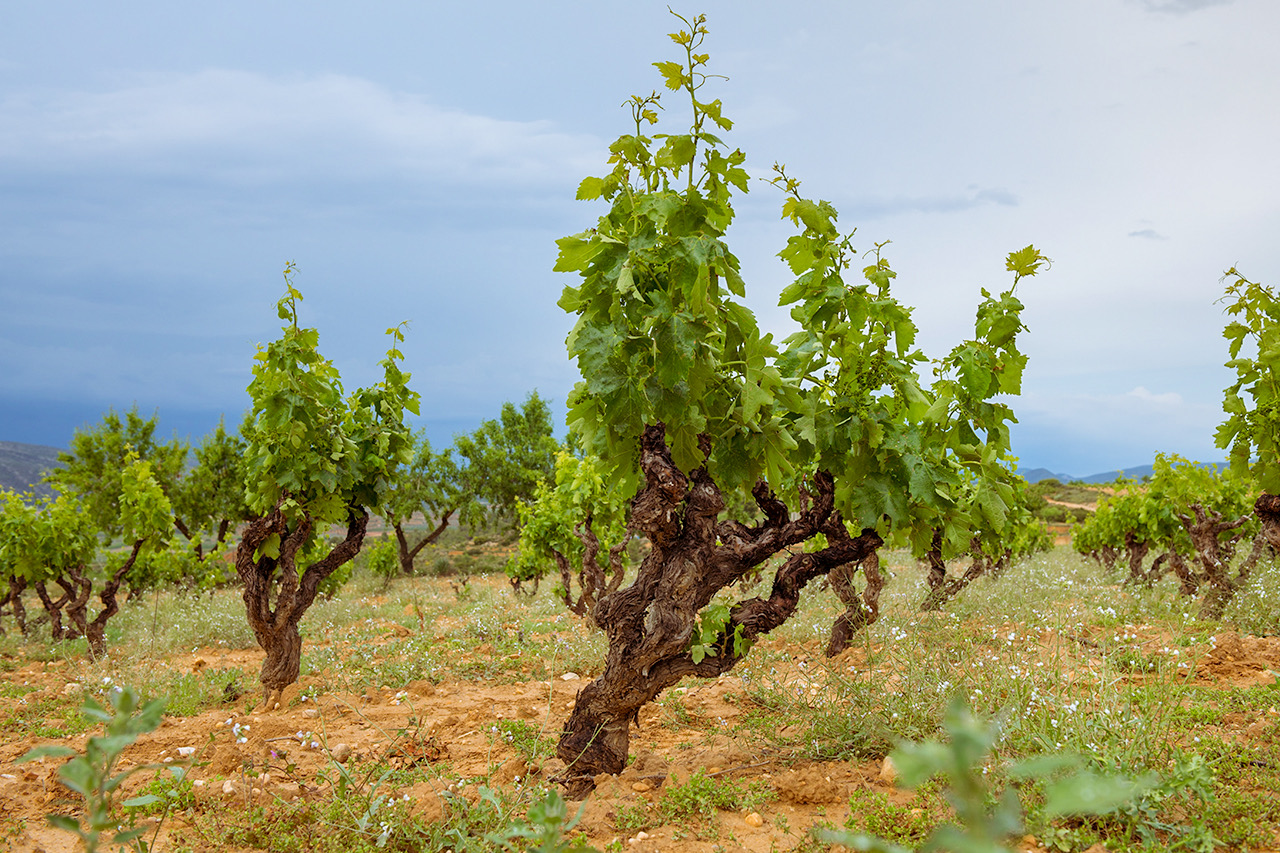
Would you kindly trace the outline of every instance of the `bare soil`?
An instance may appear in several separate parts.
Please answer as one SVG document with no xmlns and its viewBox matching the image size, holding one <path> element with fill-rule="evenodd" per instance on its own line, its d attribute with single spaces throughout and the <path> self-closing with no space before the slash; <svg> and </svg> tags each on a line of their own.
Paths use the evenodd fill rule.
<svg viewBox="0 0 1280 853">
<path fill-rule="evenodd" d="M 327 795 L 313 782 L 334 756 L 357 768 L 364 759 L 383 757 L 393 766 L 422 769 L 415 781 L 392 792 L 429 820 L 441 816 L 450 779 L 488 777 L 492 786 L 526 785 L 534 773 L 554 774 L 562 765 L 553 758 L 532 769 L 493 730 L 500 720 L 526 719 L 552 738 L 559 733 L 585 678 L 559 671 L 550 679 L 496 685 L 463 681 L 417 682 L 355 694 L 324 694 L 318 700 L 298 701 L 310 685 L 307 679 L 287 689 L 280 710 L 244 712 L 244 697 L 191 717 L 167 717 L 155 732 L 141 736 L 125 754 L 122 766 L 193 761 L 196 800 L 234 808 Z M 880 761 L 794 762 L 787 756 L 770 754 L 746 737 L 724 735 L 752 704 L 740 678 L 728 674 L 710 682 L 684 682 L 684 725 L 674 725 L 658 703 L 643 708 L 632 741 L 633 761 L 621 775 L 604 779 L 584 803 L 580 828 L 598 849 L 618 838 L 628 850 L 709 853 L 716 847 L 755 852 L 795 848 L 816 820 L 840 825 L 846 818 L 850 795 L 859 790 L 884 793 L 894 804 L 912 807 L 916 794 L 894 788 Z M 25 737 L 0 744 L 0 803 L 8 820 L 23 823 L 17 834 L 1 841 L 14 853 L 54 853 L 78 849 L 75 838 L 46 824 L 47 812 L 76 813 L 79 799 L 57 781 L 57 759 L 18 765 L 15 760 L 45 739 Z M 620 837 L 614 822 L 620 811 L 659 796 L 663 785 L 682 781 L 695 771 L 721 778 L 768 783 L 777 797 L 754 813 L 718 813 L 718 830 L 693 831 L 687 824 L 653 828 L 644 836 Z M 1271 681 L 1280 673 L 1280 637 L 1260 638 L 1221 633 L 1195 662 L 1197 681 L 1245 687 Z M 32 662 L 4 674 L 0 680 L 36 689 L 20 697 L 0 699 L 0 718 L 42 698 L 59 697 L 74 708 L 85 686 L 68 676 L 66 661 Z M 155 663 L 181 673 L 207 668 L 241 668 L 247 685 L 255 684 L 262 652 L 206 648 Z M 181 813 L 169 818 L 158 849 L 214 849 Z M 788 645 L 792 669 L 782 676 L 803 688 L 822 652 L 820 641 Z M 1248 738 L 1253 728 L 1274 722 L 1239 715 L 1220 736 Z M 858 669 L 867 651 L 855 646 L 833 664 Z M 135 791 L 156 774 L 146 771 L 133 775 L 125 791 Z M 62 739 L 66 745 L 82 750 L 87 734 Z M 388 638 L 410 629 L 387 621 Z M 476 797 L 475 782 L 459 791 L 462 796 Z M 448 762 L 449 776 L 432 771 Z M 1041 849 L 1029 838 L 1023 849 Z"/>
</svg>

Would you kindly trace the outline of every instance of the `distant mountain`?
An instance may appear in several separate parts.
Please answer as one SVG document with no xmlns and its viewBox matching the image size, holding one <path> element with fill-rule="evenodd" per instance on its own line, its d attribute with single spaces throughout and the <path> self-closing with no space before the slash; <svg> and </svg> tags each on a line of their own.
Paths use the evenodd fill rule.
<svg viewBox="0 0 1280 853">
<path fill-rule="evenodd" d="M 1127 479 L 1140 480 L 1152 474 L 1154 470 L 1152 464 L 1119 470 L 1098 473 L 1077 479 L 1081 482 L 1092 484 L 1097 484 L 1113 482 L 1120 477 Z"/>
<path fill-rule="evenodd" d="M 0 441 L 0 487 L 18 491 L 33 491 L 36 495 L 48 496 L 52 495 L 52 490 L 40 481 L 45 472 L 57 466 L 57 457 L 61 451 L 57 448 L 46 446 Z"/>
<path fill-rule="evenodd" d="M 1068 475 L 1061 474 L 1053 472 L 1045 468 L 1036 468 L 1032 469 L 1019 469 L 1018 473 L 1029 483 L 1034 483 L 1049 479 L 1056 479 L 1063 483 L 1070 482 L 1072 478 Z"/>
<path fill-rule="evenodd" d="M 1043 468 L 1020 470 L 1019 472 L 1028 482 L 1033 483 L 1048 479 L 1056 479 L 1063 483 L 1078 482 L 1089 484 L 1100 484 L 1114 482 L 1117 478 L 1122 476 L 1126 479 L 1139 480 L 1151 475 L 1154 469 L 1152 465 L 1140 466 L 1103 472 L 1081 477 L 1069 474 L 1055 473 Z M 1198 463 L 1204 467 L 1223 467 L 1226 463 Z"/>
</svg>

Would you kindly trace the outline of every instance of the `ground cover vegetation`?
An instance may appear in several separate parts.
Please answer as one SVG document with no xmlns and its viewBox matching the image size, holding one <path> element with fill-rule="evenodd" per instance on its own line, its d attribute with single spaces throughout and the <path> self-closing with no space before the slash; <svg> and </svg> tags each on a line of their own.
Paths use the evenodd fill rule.
<svg viewBox="0 0 1280 853">
<path fill-rule="evenodd" d="M 1274 392 L 1279 304 L 1269 288 L 1228 272 L 1226 337 L 1237 380 L 1226 392 L 1219 441 L 1232 459 L 1224 471 L 1161 454 L 1145 483 L 1116 482 L 1097 495 L 1019 479 L 1008 433 L 1025 363 L 1018 285 L 1048 263 L 1033 246 L 1009 254 L 1010 289 L 980 295 L 973 336 L 932 362 L 916 349 L 911 310 L 894 295 L 885 243 L 871 244 L 859 279 L 853 242 L 828 202 L 808 199 L 781 165 L 771 182 L 797 232 L 779 254 L 796 278 L 781 295 L 799 329 L 779 343 L 758 329 L 727 242 L 734 194 L 748 191 L 745 156 L 722 141 L 732 124 L 710 96 L 705 19 L 679 17 L 678 61 L 656 63 L 666 87 L 687 102 L 692 124 L 646 137 L 662 106 L 657 93 L 628 101 L 635 130 L 612 145 L 609 175 L 584 179 L 577 195 L 608 205 L 594 228 L 561 240 L 556 269 L 575 275 L 560 304 L 578 318 L 567 344 L 584 377 L 569 399 L 570 439 L 559 446 L 537 393 L 438 452 L 404 423 L 418 408 L 393 329 L 380 383 L 347 394 L 314 329 L 300 328 L 293 265 L 286 267 L 280 338 L 259 349 L 249 390 L 253 406 L 235 436 L 221 425 L 196 448 L 155 439 L 157 422 L 132 410 L 78 434 L 45 499 L 0 492 L 0 608 L 19 630 L 0 634 L 0 797 L 0 834 L 13 849 L 292 850 L 907 850 L 1262 850 L 1280 845 L 1280 640 L 1276 636 L 1280 494 Z M 1056 547 L 1042 520 L 1050 499 L 1074 512 L 1073 549 Z"/>
<path fill-rule="evenodd" d="M 967 761 L 970 808 L 1018 829 L 995 836 L 1002 849 L 1081 851 L 1098 842 L 1120 850 L 1266 849 L 1274 845 L 1280 777 L 1280 640 L 1261 636 L 1274 621 L 1280 571 L 1263 560 L 1218 621 L 1205 621 L 1171 575 L 1141 586 L 1062 547 L 1013 562 L 1003 576 L 979 578 L 943 611 L 920 611 L 929 571 L 905 549 L 881 550 L 882 612 L 839 657 L 825 656 L 830 624 L 845 607 L 831 591 L 804 597 L 792 619 L 758 641 L 750 656 L 722 679 L 686 679 L 640 710 L 627 766 L 581 802 L 555 806 L 552 780 L 566 772 L 555 745 L 583 683 L 601 673 L 608 638 L 572 615 L 552 589 L 515 596 L 498 560 L 461 595 L 448 576 L 399 577 L 388 587 L 360 554 L 352 577 L 331 600 L 318 599 L 299 627 L 305 639 L 299 680 L 270 713 L 252 685 L 262 658 L 234 587 L 200 593 L 171 586 L 122 605 L 110 656 L 90 661 L 75 640 L 53 641 L 44 625 L 29 637 L 0 637 L 0 791 L 10 805 L 0 831 L 19 851 L 69 849 L 75 837 L 44 823 L 46 811 L 88 824 L 94 815 L 80 794 L 58 783 L 59 757 L 14 764 L 31 748 L 52 742 L 83 755 L 103 721 L 81 709 L 87 697 L 109 709 L 122 684 L 138 691 L 137 705 L 166 696 L 164 723 L 121 750 L 113 776 L 140 766 L 113 796 L 111 832 L 141 829 L 163 849 L 348 850 L 383 849 L 502 850 L 536 831 L 603 850 L 828 850 L 810 830 L 874 836 L 913 850 L 950 823 L 967 824 L 949 797 L 951 776 L 911 778 L 909 761 L 886 771 L 885 758 L 905 741 L 954 746 L 948 716 L 958 698 L 975 714 L 989 743 Z M 1102 814 L 1081 803 L 1064 812 L 1049 783 L 1085 771 L 1104 781 L 1115 800 Z M 746 580 L 738 593 L 767 594 L 772 579 Z M 1023 775 L 1027 761 L 1059 758 L 1034 777 Z M 1017 793 L 1017 812 L 991 810 Z M 457 533 L 450 549 L 462 554 L 467 542 Z"/>
</svg>

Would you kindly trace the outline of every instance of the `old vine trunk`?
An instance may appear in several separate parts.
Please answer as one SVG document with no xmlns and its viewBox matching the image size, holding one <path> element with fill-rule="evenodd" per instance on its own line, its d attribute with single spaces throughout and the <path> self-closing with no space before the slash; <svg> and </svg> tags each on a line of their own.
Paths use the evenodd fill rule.
<svg viewBox="0 0 1280 853">
<path fill-rule="evenodd" d="M 653 545 L 631 586 L 600 596 L 592 611 L 593 620 L 607 633 L 609 643 L 604 673 L 582 689 L 561 735 L 556 754 L 567 764 L 563 780 L 572 796 L 586 795 L 598 773 L 616 774 L 624 768 L 628 752 L 630 724 L 637 719 L 640 708 L 686 676 L 715 677 L 734 668 L 754 639 L 782 624 L 794 612 L 804 585 L 838 566 L 865 561 L 883 542 L 872 529 L 851 538 L 834 504 L 834 482 L 827 472 L 818 472 L 812 479 L 812 493 L 802 493 L 800 510 L 794 514 L 761 482 L 752 493 L 765 518 L 756 527 L 718 519 L 725 507 L 720 489 L 703 467 L 686 474 L 675 465 L 665 439 L 665 427 L 649 425 L 642 434 L 640 466 L 646 482 L 631 504 L 628 532 L 646 536 Z M 706 656 L 693 653 L 699 615 L 715 594 L 784 549 L 802 543 L 820 533 L 826 535 L 827 547 L 808 553 L 791 553 L 775 574 L 770 595 L 736 602 L 713 642 L 699 646 Z M 597 542 L 583 557 L 599 573 Z M 595 534 L 586 526 L 581 533 L 590 542 Z M 703 454 L 709 454 L 709 443 L 703 439 Z"/>
<path fill-rule="evenodd" d="M 305 514 L 291 524 L 278 507 L 268 515 L 252 520 L 246 527 L 236 554 L 237 573 L 244 584 L 243 598 L 249 623 L 259 644 L 266 653 L 260 674 L 266 708 L 270 710 L 279 703 L 282 691 L 299 677 L 302 642 L 298 628 L 299 620 L 314 601 L 321 583 L 343 564 L 355 557 L 362 545 L 369 516 L 361 507 L 350 510 L 346 537 L 323 558 L 309 566 L 299 575 L 296 562 L 298 552 L 310 538 L 313 528 L 311 517 Z M 258 552 L 272 535 L 279 535 L 278 557 Z"/>
</svg>

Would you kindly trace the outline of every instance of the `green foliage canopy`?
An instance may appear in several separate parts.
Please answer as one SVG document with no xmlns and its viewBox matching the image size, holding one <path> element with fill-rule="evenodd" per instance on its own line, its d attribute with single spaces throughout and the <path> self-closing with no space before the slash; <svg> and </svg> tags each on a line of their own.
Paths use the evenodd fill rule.
<svg viewBox="0 0 1280 853">
<path fill-rule="evenodd" d="M 582 180 L 577 198 L 605 200 L 610 206 L 593 229 L 558 240 L 557 271 L 577 274 L 579 282 L 565 288 L 559 304 L 578 318 L 566 344 L 583 377 L 569 398 L 569 423 L 587 453 L 601 458 L 606 475 L 630 495 L 639 483 L 638 444 L 645 425 L 662 424 L 677 467 L 687 472 L 704 465 L 721 490 L 741 489 L 762 479 L 777 493 L 794 495 L 804 477 L 819 469 L 837 473 L 836 503 L 846 521 L 858 527 L 912 526 L 923 546 L 941 526 L 951 551 L 969 547 L 968 518 L 956 499 L 962 468 L 980 475 L 973 512 L 1002 525 L 1010 493 L 1005 457 L 1012 411 L 992 398 L 1019 391 L 1025 357 L 1015 348 L 1022 306 L 1011 290 L 994 297 L 984 291 L 973 339 L 937 364 L 941 377 L 931 388 L 922 380 L 912 312 L 890 293 L 895 275 L 878 244 L 858 277 L 846 275 L 857 257 L 831 203 L 805 198 L 780 166 L 773 183 L 786 194 L 781 214 L 799 228 L 780 254 L 796 278 L 779 296 L 800 328 L 779 346 L 742 303 L 746 284 L 723 236 L 733 217 L 732 195 L 749 190 L 744 153 L 730 149 L 716 133 L 732 128 L 719 101 L 703 97 L 708 56 L 697 51 L 707 30 L 700 16 L 672 38 L 685 53 L 685 61 L 656 63 L 668 89 L 688 95 L 694 120 L 686 133 L 645 135 L 646 127 L 657 122 L 657 94 L 629 101 L 634 129 L 610 146 L 611 173 Z M 1006 259 L 1015 281 L 1037 273 L 1047 260 L 1030 245 Z"/>
<path fill-rule="evenodd" d="M 60 466 L 47 474 L 46 481 L 60 492 L 77 496 L 84 511 L 109 542 L 128 538 L 120 526 L 124 519 L 120 511 L 124 481 L 121 476 L 131 454 L 148 464 L 150 474 L 166 494 L 171 494 L 182 473 L 188 453 L 187 445 L 176 440 L 165 442 L 157 440 L 158 415 L 143 419 L 134 405 L 123 417 L 110 409 L 97 426 L 75 431 L 69 452 L 59 453 Z"/>
<path fill-rule="evenodd" d="M 1229 343 L 1230 360 L 1225 365 L 1235 371 L 1235 382 L 1224 391 L 1223 407 L 1226 417 L 1215 433 L 1216 446 L 1228 450 L 1231 467 L 1238 472 L 1250 471 L 1264 492 L 1280 495 L 1280 299 L 1271 287 L 1247 279 L 1233 267 L 1225 275 L 1228 281 L 1223 299 L 1228 315 L 1233 318 L 1222 332 Z"/>
<path fill-rule="evenodd" d="M 317 351 L 318 330 L 298 327 L 296 310 L 303 296 L 293 285 L 294 264 L 285 269 L 286 294 L 277 304 L 278 317 L 286 321 L 282 336 L 257 352 L 249 391 L 253 404 L 246 437 L 246 501 L 254 515 L 264 516 L 278 506 L 291 519 L 309 515 L 319 527 L 346 521 L 352 507 L 379 508 L 397 466 L 410 462 L 413 437 L 404 422 L 405 412 L 419 414 L 419 395 L 407 387 L 409 376 L 399 365 L 404 355 L 394 346 L 405 339 L 402 326 L 386 330 L 393 343 L 382 363 L 384 381 L 344 396 L 338 369 Z"/>
</svg>

